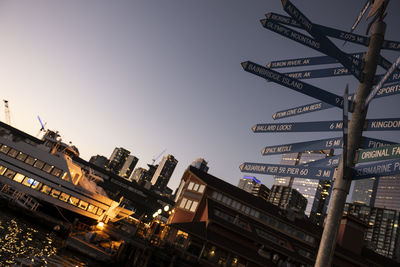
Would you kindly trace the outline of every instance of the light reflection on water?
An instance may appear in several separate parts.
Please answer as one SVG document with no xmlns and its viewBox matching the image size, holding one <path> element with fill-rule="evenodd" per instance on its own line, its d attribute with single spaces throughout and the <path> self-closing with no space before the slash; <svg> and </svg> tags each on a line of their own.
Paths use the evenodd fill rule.
<svg viewBox="0 0 400 267">
<path fill-rule="evenodd" d="M 17 259 L 22 259 L 31 261 L 34 265 L 43 266 L 48 266 L 47 262 L 52 262 L 52 266 L 87 266 L 82 262 L 65 255 L 55 255 L 59 252 L 62 245 L 62 239 L 49 229 L 43 228 L 28 221 L 23 218 L 18 218 L 12 213 L 7 210 L 2 209 L 0 212 L 0 266 L 9 266 L 15 264 Z"/>
</svg>

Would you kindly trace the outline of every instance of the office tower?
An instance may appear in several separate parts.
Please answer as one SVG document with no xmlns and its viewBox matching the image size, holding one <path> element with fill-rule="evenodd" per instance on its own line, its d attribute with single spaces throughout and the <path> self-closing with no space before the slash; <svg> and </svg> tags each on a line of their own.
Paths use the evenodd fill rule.
<svg viewBox="0 0 400 267">
<path fill-rule="evenodd" d="M 101 155 L 95 155 L 97 156 L 92 156 L 89 161 L 91 163 L 95 165 L 104 169 L 106 169 L 106 167 L 108 163 L 108 159 L 105 157 Z"/>
<path fill-rule="evenodd" d="M 399 211 L 368 206 L 356 203 L 345 203 L 344 213 L 353 216 L 357 218 L 369 226 L 365 234 L 364 239 L 367 243 L 367 247 L 377 253 L 398 261 L 400 260 L 399 241 L 400 236 L 398 227 L 400 216 Z"/>
<path fill-rule="evenodd" d="M 245 176 L 239 180 L 238 187 L 245 191 L 261 198 L 265 200 L 267 200 L 270 192 L 270 190 L 257 179 L 255 177 L 249 176 Z"/>
<path fill-rule="evenodd" d="M 323 221 L 329 202 L 331 191 L 331 181 L 327 181 L 292 177 L 275 177 L 274 181 L 274 185 L 290 186 L 300 192 L 307 200 L 307 206 L 305 212 L 305 214 L 313 218 L 314 221 L 319 224 Z M 282 157 L 281 164 L 290 165 L 300 165 L 322 159 L 333 155 L 333 150 L 326 150 L 322 151 L 319 151 L 284 154 Z"/>
<path fill-rule="evenodd" d="M 377 178 L 374 177 L 366 179 L 358 180 L 355 183 L 352 195 L 352 202 L 357 203 L 361 203 L 367 205 L 367 206 L 385 208 L 400 211 L 400 175 L 393 175 L 389 176 L 384 176 Z"/>
<path fill-rule="evenodd" d="M 290 209 L 298 212 L 304 214 L 305 210 L 307 206 L 307 198 L 305 197 L 295 189 L 288 186 L 273 185 L 270 192 L 268 199 L 269 202 L 285 210 Z"/>
<path fill-rule="evenodd" d="M 121 147 L 122 148 L 115 148 L 111 156 L 108 164 L 108 169 L 109 167 L 110 171 L 116 174 L 119 174 L 119 172 L 130 153 L 131 152 L 127 150 Z"/>
<path fill-rule="evenodd" d="M 165 189 L 167 185 L 178 162 L 172 155 L 168 154 L 168 155 L 164 156 L 154 174 L 151 180 L 151 183 L 155 189 L 161 192 Z"/>
<path fill-rule="evenodd" d="M 138 158 L 132 155 L 129 155 L 126 159 L 118 175 L 126 179 L 129 179 L 131 174 L 133 171 L 138 161 Z"/>
<path fill-rule="evenodd" d="M 140 184 L 144 179 L 144 178 L 146 175 L 147 170 L 143 168 L 139 167 L 139 168 L 134 169 L 130 178 L 131 181 L 135 181 Z"/>
<path fill-rule="evenodd" d="M 191 165 L 192 166 L 204 172 L 208 172 L 209 168 L 207 165 L 209 163 L 202 158 L 198 158 L 194 160 Z"/>
</svg>

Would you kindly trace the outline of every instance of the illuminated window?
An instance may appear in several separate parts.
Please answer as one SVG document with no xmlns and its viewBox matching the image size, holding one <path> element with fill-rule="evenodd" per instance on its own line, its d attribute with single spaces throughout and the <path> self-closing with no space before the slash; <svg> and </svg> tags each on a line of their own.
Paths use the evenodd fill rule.
<svg viewBox="0 0 400 267">
<path fill-rule="evenodd" d="M 61 193 L 59 197 L 60 200 L 64 202 L 67 202 L 69 197 L 69 195 L 65 193 Z"/>
<path fill-rule="evenodd" d="M 198 190 L 199 186 L 199 184 L 195 184 L 193 187 L 193 190 L 196 191 Z"/>
<path fill-rule="evenodd" d="M 192 190 L 194 185 L 193 181 L 192 183 L 191 181 L 188 186 L 188 190 Z"/>
<path fill-rule="evenodd" d="M 6 145 L 2 145 L 0 149 L 1 152 L 5 154 L 7 154 L 10 149 L 11 148 Z"/>
<path fill-rule="evenodd" d="M 28 156 L 29 155 L 22 153 L 24 152 L 19 152 L 16 158 L 21 161 L 25 161 Z"/>
<path fill-rule="evenodd" d="M 98 209 L 96 214 L 98 215 L 102 215 L 104 211 L 103 209 L 99 208 Z"/>
<path fill-rule="evenodd" d="M 6 167 L 0 165 L 0 175 L 3 175 L 7 169 Z"/>
<path fill-rule="evenodd" d="M 34 181 L 32 178 L 26 177 L 25 178 L 22 183 L 24 185 L 30 187 Z"/>
<path fill-rule="evenodd" d="M 198 192 L 201 193 L 203 193 L 205 188 L 205 185 L 200 185 Z"/>
<path fill-rule="evenodd" d="M 47 194 L 49 194 L 52 188 L 46 185 L 43 185 L 43 186 L 40 191 L 41 192 Z"/>
<path fill-rule="evenodd" d="M 190 209 L 191 212 L 195 212 L 196 209 L 198 205 L 198 202 L 197 201 L 193 201 L 192 205 Z"/>
<path fill-rule="evenodd" d="M 44 165 L 45 163 L 43 161 L 39 160 L 37 160 L 34 164 L 33 166 L 36 168 L 41 169 Z"/>
<path fill-rule="evenodd" d="M 42 170 L 48 173 L 51 173 L 52 168 L 53 170 L 53 166 L 51 166 L 51 165 L 46 163 L 43 167 Z"/>
<path fill-rule="evenodd" d="M 57 177 L 61 177 L 60 176 L 62 172 L 63 171 L 57 168 L 54 168 L 51 173 L 53 175 Z"/>
<path fill-rule="evenodd" d="M 13 179 L 13 178 L 16 173 L 15 171 L 8 169 L 7 169 L 4 175 L 5 176 L 8 178 Z"/>
<path fill-rule="evenodd" d="M 86 210 L 88 206 L 88 203 L 82 200 L 81 200 L 78 205 L 78 207 L 84 210 Z"/>
<path fill-rule="evenodd" d="M 21 183 L 23 180 L 25 176 L 24 175 L 20 173 L 16 173 L 16 174 L 13 179 L 15 181 L 19 183 Z"/>
<path fill-rule="evenodd" d="M 92 213 L 95 214 L 96 214 L 97 208 L 97 207 L 91 204 L 89 204 L 87 211 Z"/>
<path fill-rule="evenodd" d="M 7 154 L 9 156 L 13 158 L 15 158 L 18 154 L 20 152 L 12 148 Z"/>
<path fill-rule="evenodd" d="M 33 180 L 31 188 L 36 189 L 34 190 L 39 190 L 40 188 L 41 183 L 35 180 Z"/>
<path fill-rule="evenodd" d="M 185 209 L 188 209 L 189 210 L 191 205 L 193 201 L 191 200 L 189 200 L 186 202 Z"/>
<path fill-rule="evenodd" d="M 187 201 L 187 199 L 186 198 L 182 198 L 181 202 L 179 207 L 182 208 L 184 208 Z"/>
<path fill-rule="evenodd" d="M 36 159 L 30 156 L 28 156 L 25 161 L 25 163 L 30 164 L 28 165 L 33 165 L 36 160 Z"/>
<path fill-rule="evenodd" d="M 71 196 L 69 200 L 69 203 L 75 206 L 77 206 L 79 201 L 79 199 L 75 197 Z"/>
<path fill-rule="evenodd" d="M 59 190 L 53 189 L 51 192 L 51 196 L 55 197 L 53 198 L 58 198 L 58 196 L 59 196 L 61 192 Z"/>
</svg>

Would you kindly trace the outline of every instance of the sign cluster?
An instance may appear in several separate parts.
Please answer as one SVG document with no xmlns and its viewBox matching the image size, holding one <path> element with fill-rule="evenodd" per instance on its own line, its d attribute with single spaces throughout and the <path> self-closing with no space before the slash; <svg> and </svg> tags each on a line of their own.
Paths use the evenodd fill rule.
<svg viewBox="0 0 400 267">
<path fill-rule="evenodd" d="M 369 41 L 368 37 L 312 23 L 309 19 L 288 0 L 281 0 L 283 8 L 290 17 L 272 13 L 266 14 L 266 18 L 261 20 L 262 27 L 325 54 L 325 56 L 280 60 L 270 62 L 265 66 L 249 61 L 241 63 L 244 70 L 272 82 L 317 99 L 317 102 L 279 111 L 271 116 L 275 120 L 336 107 L 343 109 L 343 120 L 333 121 L 272 123 L 260 123 L 252 127 L 253 133 L 304 132 L 320 132 L 343 131 L 343 137 L 332 138 L 303 142 L 264 147 L 261 152 L 263 156 L 299 152 L 306 152 L 342 148 L 346 149 L 348 116 L 347 112 L 351 110 L 354 95 L 348 95 L 347 86 L 343 97 L 301 81 L 306 79 L 352 75 L 359 80 L 363 80 L 362 65 L 363 52 L 353 53 L 348 54 L 339 49 L 327 36 L 368 47 Z M 355 180 L 394 174 L 400 174 L 400 145 L 393 142 L 366 137 L 363 137 L 362 146 L 357 155 L 357 164 L 354 169 L 351 179 Z M 245 162 L 239 167 L 242 172 L 323 180 L 330 180 L 334 178 L 341 156 L 339 155 L 296 166 Z M 372 99 L 393 95 L 400 93 L 400 57 L 392 64 L 380 55 L 379 65 L 388 71 L 385 75 L 375 76 L 378 83 L 373 89 L 367 99 L 365 106 L 366 108 Z M 400 118 L 387 118 L 385 119 L 368 119 L 363 127 L 365 131 L 375 131 L 400 130 Z M 323 65 L 340 63 L 340 67 L 281 73 L 277 69 L 293 67 Z M 400 42 L 390 41 L 385 41 L 381 49 L 400 50 Z M 309 36 L 292 29 L 293 27 L 306 31 Z"/>
</svg>

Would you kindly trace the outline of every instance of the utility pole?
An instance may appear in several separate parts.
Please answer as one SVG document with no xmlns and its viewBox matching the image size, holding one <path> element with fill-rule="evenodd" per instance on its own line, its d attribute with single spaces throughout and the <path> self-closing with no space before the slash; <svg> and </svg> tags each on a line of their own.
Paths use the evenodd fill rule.
<svg viewBox="0 0 400 267">
<path fill-rule="evenodd" d="M 349 192 L 352 180 L 352 174 L 354 166 L 355 151 L 359 148 L 368 107 L 364 107 L 364 103 L 374 84 L 375 75 L 386 28 L 386 24 L 383 22 L 382 17 L 372 25 L 370 41 L 367 52 L 364 58 L 363 78 L 359 85 L 355 96 L 352 115 L 349 123 L 348 132 L 347 158 L 341 160 L 334 183 L 331 203 L 324 228 L 315 265 L 317 267 L 326 267 L 331 266 L 336 244 L 337 235 L 343 213 L 345 201 Z M 347 163 L 344 165 L 344 160 Z"/>
</svg>

